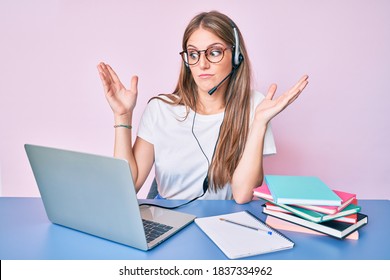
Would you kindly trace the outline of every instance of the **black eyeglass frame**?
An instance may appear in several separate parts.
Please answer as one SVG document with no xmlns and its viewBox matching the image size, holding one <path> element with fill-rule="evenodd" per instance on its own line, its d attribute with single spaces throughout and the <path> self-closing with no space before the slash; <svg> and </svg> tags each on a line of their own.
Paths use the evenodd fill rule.
<svg viewBox="0 0 390 280">
<path fill-rule="evenodd" d="M 186 65 L 191 65 L 191 66 L 196 64 L 199 62 L 201 55 L 202 51 L 204 53 L 207 60 L 208 61 L 211 63 L 218 63 L 222 61 L 224 57 L 225 51 L 229 49 L 233 50 L 234 48 L 234 46 L 223 48 L 218 47 L 214 46 L 212 46 L 204 50 L 202 50 L 190 49 L 198 53 L 198 60 L 194 63 L 189 63 L 188 59 L 189 55 L 188 53 L 188 49 L 184 50 L 178 54 L 182 55 L 181 56 L 183 60 Z M 207 51 L 214 48 L 220 48 L 222 51 L 222 55 L 220 60 L 218 61 L 210 61 L 207 54 Z M 187 54 L 187 58 L 183 55 Z"/>
</svg>

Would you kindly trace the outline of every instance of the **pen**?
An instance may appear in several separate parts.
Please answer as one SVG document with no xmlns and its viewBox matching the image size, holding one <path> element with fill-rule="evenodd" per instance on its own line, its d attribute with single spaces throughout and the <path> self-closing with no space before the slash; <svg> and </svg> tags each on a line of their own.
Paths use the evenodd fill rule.
<svg viewBox="0 0 390 280">
<path fill-rule="evenodd" d="M 235 222 L 236 221 L 227 220 L 229 219 L 220 218 L 221 221 L 229 222 L 230 223 L 240 226 L 248 228 L 254 230 L 267 233 L 268 235 L 272 235 L 272 232 L 264 229 L 254 227 L 250 226 Z"/>
</svg>

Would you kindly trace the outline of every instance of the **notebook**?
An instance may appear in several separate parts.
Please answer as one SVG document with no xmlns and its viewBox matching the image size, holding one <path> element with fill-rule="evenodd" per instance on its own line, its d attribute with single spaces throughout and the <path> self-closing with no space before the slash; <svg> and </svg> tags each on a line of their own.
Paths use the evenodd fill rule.
<svg viewBox="0 0 390 280">
<path fill-rule="evenodd" d="M 335 214 L 330 215 L 302 208 L 284 204 L 275 204 L 272 202 L 267 202 L 266 207 L 271 210 L 292 213 L 305 219 L 314 222 L 319 223 L 331 220 L 335 220 L 360 212 L 361 208 L 360 206 L 352 204 L 349 205 L 341 211 Z"/>
<path fill-rule="evenodd" d="M 279 230 L 283 230 L 295 232 L 317 235 L 324 235 L 326 234 L 316 231 L 312 230 L 303 226 L 286 221 L 279 218 L 268 215 L 265 221 L 267 225 Z M 359 231 L 357 230 L 350 234 L 345 237 L 345 239 L 358 240 L 359 238 Z"/>
<path fill-rule="evenodd" d="M 248 211 L 241 211 L 229 214 L 205 217 L 195 219 L 195 222 L 200 228 L 220 249 L 229 259 L 235 259 L 289 249 L 293 248 L 294 243 L 282 234 L 268 226 L 263 222 Z"/>
<path fill-rule="evenodd" d="M 295 206 L 327 214 L 335 214 L 351 204 L 358 205 L 356 194 L 352 193 L 345 192 L 333 189 L 333 191 L 341 200 L 341 206 L 335 206 L 313 205 L 305 205 L 299 204 Z M 273 202 L 273 198 L 266 183 L 261 184 L 263 185 L 256 187 L 253 192 L 255 196 Z"/>
<path fill-rule="evenodd" d="M 337 238 L 342 239 L 346 237 L 355 231 L 364 226 L 368 223 L 368 216 L 362 213 L 357 213 L 357 222 L 354 224 L 340 222 L 332 220 L 321 223 L 315 223 L 299 217 L 295 215 L 267 209 L 266 205 L 264 203 L 263 208 L 263 213 L 274 217 L 279 218 L 292 223 L 308 228 Z"/>
<path fill-rule="evenodd" d="M 266 175 L 265 180 L 275 202 L 283 204 L 293 204 L 316 205 L 341 206 L 341 199 L 323 182 L 318 177 L 312 176 L 294 176 L 272 175 Z"/>
<path fill-rule="evenodd" d="M 59 149 L 26 144 L 25 149 L 40 192 L 47 216 L 52 223 L 60 225 L 146 251 L 156 246 L 192 222 L 197 217 L 188 214 L 152 206 L 139 206 L 128 162 L 121 159 Z M 147 234 L 150 229 L 154 229 L 154 233 Z"/>
</svg>

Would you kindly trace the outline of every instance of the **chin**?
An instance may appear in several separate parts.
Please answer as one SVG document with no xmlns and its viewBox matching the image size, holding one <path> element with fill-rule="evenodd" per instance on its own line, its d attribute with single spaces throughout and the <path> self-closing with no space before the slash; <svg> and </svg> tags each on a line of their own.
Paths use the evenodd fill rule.
<svg viewBox="0 0 390 280">
<path fill-rule="evenodd" d="M 197 84 L 197 86 L 198 90 L 203 92 L 207 92 L 212 89 L 215 85 L 211 83 L 203 84 L 205 83 L 201 83 Z"/>
</svg>

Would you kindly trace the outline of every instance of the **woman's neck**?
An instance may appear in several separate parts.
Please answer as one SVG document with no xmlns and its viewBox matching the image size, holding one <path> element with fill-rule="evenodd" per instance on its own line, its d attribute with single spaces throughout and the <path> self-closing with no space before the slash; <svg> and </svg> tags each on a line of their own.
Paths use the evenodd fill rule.
<svg viewBox="0 0 390 280">
<path fill-rule="evenodd" d="M 197 98 L 197 102 L 196 107 L 197 113 L 204 115 L 208 115 L 217 114 L 223 112 L 225 108 L 225 100 L 224 93 L 226 89 L 226 85 L 223 85 L 219 88 L 211 95 L 207 92 L 202 91 L 198 89 Z"/>
<path fill-rule="evenodd" d="M 214 94 L 210 96 L 208 93 L 198 93 L 196 109 L 197 113 L 203 115 L 208 115 L 217 114 L 223 112 L 225 108 L 225 101 L 223 95 L 219 93 L 215 95 Z"/>
</svg>

